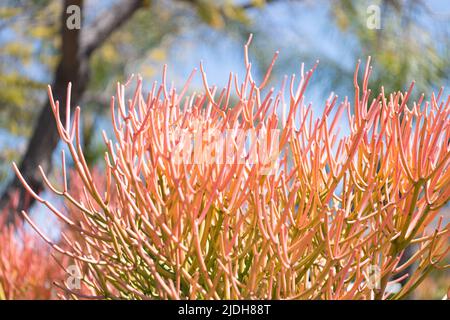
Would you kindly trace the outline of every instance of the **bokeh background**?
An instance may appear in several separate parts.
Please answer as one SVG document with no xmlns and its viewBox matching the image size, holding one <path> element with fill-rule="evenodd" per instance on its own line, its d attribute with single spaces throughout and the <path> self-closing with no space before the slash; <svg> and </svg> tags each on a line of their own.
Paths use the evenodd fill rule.
<svg viewBox="0 0 450 320">
<path fill-rule="evenodd" d="M 320 112 L 331 91 L 352 98 L 354 68 L 358 58 L 364 62 L 370 54 L 374 71 L 369 85 L 377 92 L 382 84 L 387 92 L 407 89 L 412 80 L 416 81 L 413 100 L 425 93 L 425 99 L 430 99 L 431 93 L 449 85 L 450 57 L 450 0 L 382 0 L 376 1 L 326 0 L 125 0 L 2 0 L 0 4 L 0 176 L 1 210 L 5 205 L 9 194 L 17 189 L 10 164 L 14 160 L 25 168 L 42 161 L 46 169 L 58 164 L 60 144 L 50 142 L 47 138 L 53 127 L 46 122 L 45 114 L 50 112 L 46 91 L 47 84 L 65 87 L 68 81 L 74 82 L 76 103 L 82 107 L 83 147 L 90 164 L 94 166 L 102 158 L 104 150 L 101 137 L 101 129 L 109 130 L 109 98 L 114 93 L 116 81 L 124 81 L 132 74 L 141 74 L 149 88 L 154 80 L 160 81 L 162 66 L 168 64 L 168 80 L 181 87 L 193 68 L 203 60 L 208 76 L 209 85 L 225 86 L 230 71 L 244 74 L 243 46 L 252 32 L 253 40 L 250 50 L 253 71 L 257 78 L 261 78 L 269 64 L 275 51 L 279 50 L 280 54 L 270 79 L 271 86 L 279 87 L 284 75 L 299 74 L 302 61 L 308 69 L 319 59 L 320 63 L 305 96 L 312 102 L 315 112 Z M 425 281 L 416 292 L 414 298 L 437 299 L 443 296 L 450 284 L 450 274 L 442 273 Z M 65 10 L 69 4 L 81 5 L 81 27 L 73 38 L 64 23 Z M 38 204 L 30 208 L 49 232 L 57 236 L 57 228 Z M 380 29 L 370 29 L 367 20 L 373 18 L 373 7 L 380 9 Z M 201 89 L 201 80 L 198 74 L 190 90 Z M 93 45 L 87 55 L 81 48 L 87 43 Z M 446 87 L 444 97 L 450 93 Z M 448 206 L 443 213 L 448 216 Z M 43 189 L 43 197 L 49 197 Z"/>
</svg>

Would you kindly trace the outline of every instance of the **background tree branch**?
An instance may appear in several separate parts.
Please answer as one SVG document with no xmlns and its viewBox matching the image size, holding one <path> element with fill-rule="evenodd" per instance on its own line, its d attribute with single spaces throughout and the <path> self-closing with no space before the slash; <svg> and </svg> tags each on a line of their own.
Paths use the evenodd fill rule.
<svg viewBox="0 0 450 320">
<path fill-rule="evenodd" d="M 143 0 L 128 0 L 130 1 L 120 2 L 100 15 L 93 25 L 89 27 L 88 32 L 84 32 L 82 35 L 81 42 L 82 52 L 88 56 L 105 42 L 110 37 L 112 33 L 118 29 L 140 8 L 144 5 L 145 1 Z"/>
</svg>

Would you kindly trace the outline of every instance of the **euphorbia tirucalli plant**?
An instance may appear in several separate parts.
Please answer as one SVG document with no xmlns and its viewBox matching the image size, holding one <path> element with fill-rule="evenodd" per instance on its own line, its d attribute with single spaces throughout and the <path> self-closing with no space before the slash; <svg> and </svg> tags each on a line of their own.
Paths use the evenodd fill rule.
<svg viewBox="0 0 450 320">
<path fill-rule="evenodd" d="M 57 293 L 55 289 L 52 285 L 52 281 L 62 281 L 65 277 L 65 273 L 53 259 L 51 250 L 33 230 L 26 230 L 23 220 L 18 215 L 13 225 L 7 221 L 8 215 L 6 211 L 0 214 L 0 300 L 23 299 L 57 299 Z M 14 196 L 8 208 L 13 210 L 17 207 L 18 197 Z M 67 259 L 63 259 L 65 264 Z"/>
<path fill-rule="evenodd" d="M 85 160 L 79 138 L 80 108 L 75 109 L 73 122 L 70 116 L 70 83 L 68 89 L 66 119 L 60 119 L 60 102 L 54 101 L 50 86 L 48 91 L 52 108 L 61 138 L 67 146 L 74 163 L 74 173 L 83 186 L 74 193 L 70 190 L 63 152 L 62 171 L 64 185 L 58 190 L 40 170 L 50 190 L 64 198 L 76 214 L 66 215 L 32 191 L 14 164 L 15 171 L 29 192 L 67 225 L 63 238 L 64 246 L 51 242 L 24 211 L 23 216 L 54 249 L 74 259 L 82 272 L 84 282 L 90 289 L 92 298 L 169 299 L 396 299 L 408 296 L 434 268 L 448 268 L 442 263 L 448 253 L 449 227 L 437 213 L 450 199 L 450 96 L 444 98 L 442 90 L 425 103 L 423 94 L 417 103 L 409 101 L 413 85 L 405 92 L 372 94 L 368 87 L 370 58 L 359 83 L 359 61 L 354 76 L 355 95 L 353 104 L 346 97 L 341 103 L 334 94 L 326 101 L 323 113 L 315 118 L 312 106 L 304 103 L 305 90 L 317 65 L 296 79 L 295 75 L 277 91 L 266 87 L 276 56 L 261 83 L 254 80 L 248 55 L 249 42 L 245 47 L 246 74 L 242 80 L 230 73 L 228 85 L 222 90 L 209 85 L 201 64 L 204 92 L 185 97 L 194 71 L 181 91 L 166 87 L 166 67 L 160 87 L 155 84 L 145 95 L 140 77 L 128 100 L 125 93 L 133 81 L 117 85 L 117 95 L 110 100 L 114 138 L 104 137 L 106 148 L 103 180 L 95 179 Z M 87 296 L 66 285 L 70 297 Z M 347 136 L 338 132 L 345 121 L 350 130 Z M 406 249 L 412 249 L 411 258 L 400 261 Z M 402 280 L 404 285 L 394 293 L 390 288 Z M 412 265 L 412 272 L 403 274 Z"/>
</svg>

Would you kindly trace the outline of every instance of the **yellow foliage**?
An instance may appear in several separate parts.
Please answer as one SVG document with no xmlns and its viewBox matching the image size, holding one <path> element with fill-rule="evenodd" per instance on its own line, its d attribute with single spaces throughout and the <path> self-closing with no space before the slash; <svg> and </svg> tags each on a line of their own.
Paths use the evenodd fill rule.
<svg viewBox="0 0 450 320">
<path fill-rule="evenodd" d="M 51 38 L 55 36 L 55 29 L 53 26 L 39 25 L 34 27 L 30 30 L 30 34 L 35 37 L 40 38 Z"/>
<path fill-rule="evenodd" d="M 29 43 L 19 42 L 10 42 L 6 44 L 5 44 L 1 50 L 2 55 L 12 56 L 19 59 L 23 60 L 24 63 L 27 63 L 31 57 L 32 52 L 32 48 L 30 44 Z"/>
<path fill-rule="evenodd" d="M 346 13 L 345 11 L 338 7 L 335 11 L 335 15 L 336 23 L 340 29 L 345 30 L 348 28 L 350 23 L 349 18 Z"/>
<path fill-rule="evenodd" d="M 252 0 L 251 2 L 254 8 L 255 7 L 260 8 L 264 6 L 266 3 L 266 1 L 264 0 Z"/>
<path fill-rule="evenodd" d="M 140 72 L 142 76 L 147 78 L 151 78 L 155 75 L 156 71 L 155 68 L 150 65 L 146 64 L 140 68 Z"/>
<path fill-rule="evenodd" d="M 247 15 L 245 10 L 234 5 L 230 3 L 228 3 L 223 7 L 225 16 L 230 19 L 235 20 L 244 24 L 249 24 L 250 20 Z M 263 3 L 261 4 L 256 4 L 259 6 L 264 4 L 264 1 L 256 1 L 259 3 Z"/>
<path fill-rule="evenodd" d="M 17 7 L 0 7 L 0 19 L 6 19 L 11 18 L 21 13 L 22 9 Z"/>
<path fill-rule="evenodd" d="M 200 18 L 204 21 L 211 26 L 215 28 L 221 28 L 224 26 L 224 22 L 221 14 L 219 9 L 212 3 L 210 1 L 206 1 L 202 0 L 204 1 L 198 1 L 197 4 L 197 11 Z"/>
<path fill-rule="evenodd" d="M 155 61 L 164 61 L 166 58 L 167 57 L 166 52 L 164 49 L 160 48 L 156 48 L 150 52 L 150 58 Z"/>
<path fill-rule="evenodd" d="M 116 49 L 113 44 L 108 43 L 103 46 L 101 50 L 101 55 L 106 61 L 111 62 L 118 60 L 119 56 Z"/>
</svg>

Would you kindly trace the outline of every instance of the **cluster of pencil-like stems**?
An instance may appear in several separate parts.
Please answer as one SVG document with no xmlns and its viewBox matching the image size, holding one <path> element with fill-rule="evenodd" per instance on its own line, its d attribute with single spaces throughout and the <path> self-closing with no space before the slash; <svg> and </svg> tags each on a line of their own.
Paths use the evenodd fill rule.
<svg viewBox="0 0 450 320">
<path fill-rule="evenodd" d="M 48 207 L 66 226 L 60 243 L 52 243 L 24 212 L 26 218 L 56 250 L 71 257 L 79 267 L 86 290 L 82 293 L 60 283 L 68 295 L 94 298 L 227 299 L 283 298 L 292 299 L 377 299 L 406 297 L 433 269 L 447 267 L 439 265 L 448 253 L 449 228 L 437 214 L 450 198 L 450 97 L 443 97 L 442 90 L 425 102 L 423 95 L 416 104 L 409 101 L 413 85 L 405 92 L 371 94 L 368 85 L 371 69 L 368 61 L 360 84 L 358 80 L 359 62 L 354 75 L 355 96 L 352 104 L 346 97 L 341 103 L 334 94 L 326 101 L 322 114 L 315 118 L 312 106 L 305 104 L 304 92 L 316 66 L 296 79 L 295 75 L 278 90 L 265 89 L 276 55 L 262 82 L 258 84 L 252 77 L 247 44 L 245 48 L 246 73 L 243 80 L 230 73 L 228 85 L 222 90 L 209 86 L 202 65 L 201 72 L 205 92 L 185 97 L 194 71 L 180 93 L 166 86 L 166 68 L 160 86 L 153 85 L 148 94 L 144 95 L 140 77 L 131 99 L 124 98 L 130 82 L 117 85 L 117 97 L 111 99 L 111 115 L 115 135 L 112 140 L 104 134 L 106 148 L 104 170 L 99 180 L 86 163 L 80 141 L 80 107 L 76 108 L 71 122 L 69 84 L 66 119 L 59 119 L 60 104 L 49 94 L 59 133 L 73 158 L 74 169 L 69 180 L 63 152 L 63 186 L 58 190 L 42 172 L 44 179 L 52 191 L 66 199 L 68 213 L 63 212 L 37 195 L 23 182 L 33 196 Z M 71 181 L 81 184 L 77 191 L 71 192 Z M 406 249 L 413 251 L 407 259 L 401 259 Z M 394 283 L 401 283 L 401 288 L 393 291 Z M 349 128 L 349 133 L 341 133 L 340 128 Z"/>
</svg>

